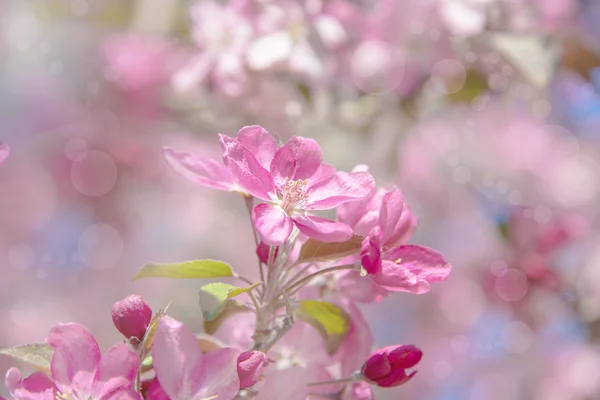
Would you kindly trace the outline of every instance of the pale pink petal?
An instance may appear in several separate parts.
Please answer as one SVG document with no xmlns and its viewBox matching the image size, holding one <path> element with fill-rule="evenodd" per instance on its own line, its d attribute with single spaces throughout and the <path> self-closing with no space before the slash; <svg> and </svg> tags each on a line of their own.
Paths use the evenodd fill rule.
<svg viewBox="0 0 600 400">
<path fill-rule="evenodd" d="M 315 140 L 303 137 L 295 136 L 288 140 L 288 142 L 277 151 L 272 161 L 270 170 L 277 185 L 283 185 L 286 177 L 293 181 L 304 179 L 308 179 L 318 172 L 322 162 L 322 152 L 318 144 Z"/>
<path fill-rule="evenodd" d="M 379 302 L 388 295 L 389 291 L 372 280 L 361 276 L 359 271 L 352 270 L 343 273 L 336 281 L 336 288 L 342 295 L 350 300 L 363 303 Z"/>
<path fill-rule="evenodd" d="M 277 150 L 277 144 L 274 138 L 269 134 L 265 128 L 257 125 L 243 127 L 238 133 L 236 139 L 249 149 L 255 156 L 260 165 L 267 170 L 270 170 L 271 163 Z"/>
<path fill-rule="evenodd" d="M 252 218 L 253 224 L 262 241 L 268 245 L 275 246 L 282 244 L 288 239 L 292 231 L 293 227 L 292 219 L 279 207 L 275 207 L 269 204 L 262 203 L 256 206 L 252 212 Z"/>
<path fill-rule="evenodd" d="M 168 396 L 165 392 L 156 378 L 154 378 L 147 384 L 147 388 L 145 393 L 147 400 L 170 400 Z"/>
<path fill-rule="evenodd" d="M 307 186 L 310 187 L 319 182 L 329 178 L 334 175 L 335 175 L 337 171 L 335 167 L 331 165 L 326 163 L 322 163 L 318 170 L 308 179 Z"/>
<path fill-rule="evenodd" d="M 212 56 L 207 52 L 203 52 L 192 58 L 178 71 L 174 75 L 172 79 L 172 85 L 175 90 L 179 92 L 187 92 L 197 88 L 204 79 L 205 79 L 213 64 Z"/>
<path fill-rule="evenodd" d="M 428 292 L 430 287 L 427 281 L 418 279 L 416 275 L 412 274 L 408 269 L 392 261 L 384 260 L 379 271 L 375 274 L 369 275 L 375 282 L 381 285 L 386 289 L 390 291 L 399 291 L 408 292 L 416 294 L 422 294 Z"/>
<path fill-rule="evenodd" d="M 371 349 L 374 342 L 370 327 L 358 307 L 351 302 L 347 300 L 343 302 L 343 307 L 350 316 L 350 327 L 342 345 L 338 351 L 341 355 L 340 359 L 342 370 L 342 377 L 350 376 L 356 371 L 360 370 L 361 366 L 371 353 Z M 369 281 L 371 279 L 362 279 Z"/>
<path fill-rule="evenodd" d="M 166 315 L 159 322 L 152 348 L 153 363 L 157 378 L 161 386 L 171 399 L 187 399 L 193 396 L 192 384 L 198 380 L 202 372 L 202 353 L 196 337 L 181 323 Z"/>
<path fill-rule="evenodd" d="M 362 199 L 342 204 L 336 209 L 337 217 L 339 221 L 347 224 L 353 228 L 356 234 L 363 236 L 366 236 L 378 223 L 379 210 L 381 205 L 381 200 L 385 192 L 383 189 L 372 190 L 372 191 Z M 358 226 L 362 220 L 367 214 L 370 215 L 368 226 L 362 226 L 362 235 L 358 230 Z"/>
<path fill-rule="evenodd" d="M 7 373 L 5 380 L 5 385 L 15 400 L 54 400 L 56 393 L 56 387 L 48 376 L 41 372 L 36 372 L 24 379 L 17 368 L 11 368 Z"/>
<path fill-rule="evenodd" d="M 343 400 L 375 400 L 374 395 L 371 387 L 369 383 L 363 382 L 355 382 L 347 386 L 344 395 Z"/>
<path fill-rule="evenodd" d="M 451 271 L 451 267 L 441 254 L 434 250 L 426 247 L 414 245 L 404 245 L 389 251 L 386 255 L 386 259 L 395 261 L 399 260 L 399 264 L 421 279 L 431 283 L 445 280 L 449 275 Z"/>
<path fill-rule="evenodd" d="M 360 251 L 362 267 L 370 274 L 375 274 L 381 267 L 381 234 L 379 228 L 377 227 L 370 232 L 368 236 L 363 239 L 361 246 L 361 251 Z"/>
<path fill-rule="evenodd" d="M 325 242 L 339 242 L 347 240 L 352 237 L 352 230 L 348 225 L 323 218 L 314 216 L 293 216 L 292 219 L 300 231 L 300 232 L 309 237 Z"/>
<path fill-rule="evenodd" d="M 56 385 L 61 392 L 70 393 L 91 394 L 92 385 L 95 373 L 100 361 L 100 350 L 97 342 L 91 332 L 81 325 L 76 323 L 69 323 L 67 324 L 58 324 L 53 327 L 48 337 L 48 343 L 54 350 L 51 362 L 51 366 L 52 376 Z"/>
<path fill-rule="evenodd" d="M 9 146 L 1 141 L 0 142 L 0 164 L 4 162 L 9 155 L 10 151 L 10 150 Z"/>
<path fill-rule="evenodd" d="M 431 249 L 419 246 L 409 245 L 398 247 L 384 256 L 395 261 L 383 261 L 381 270 L 375 274 L 371 276 L 373 280 L 391 291 L 404 291 L 419 294 L 425 293 L 429 291 L 429 283 L 441 281 L 447 278 L 451 270 L 450 266 L 439 253 Z"/>
<path fill-rule="evenodd" d="M 253 153 L 245 146 L 237 140 L 225 135 L 219 135 L 219 138 L 223 152 L 223 160 L 234 180 L 240 186 L 250 194 L 263 200 L 270 200 L 270 193 L 274 193 L 274 183 L 270 173 L 260 165 Z"/>
<path fill-rule="evenodd" d="M 274 372 L 265 377 L 265 382 L 260 388 L 257 400 L 268 400 L 281 399 L 283 393 L 285 400 L 306 400 L 308 393 L 308 389 L 306 385 L 309 383 L 307 371 L 303 368 L 299 367 L 293 367 L 287 369 Z"/>
<path fill-rule="evenodd" d="M 163 150 L 163 154 L 168 164 L 177 172 L 187 179 L 196 184 L 222 190 L 234 191 L 238 189 L 228 169 L 217 161 L 212 159 L 185 152 L 178 152 L 166 146 Z"/>
<path fill-rule="evenodd" d="M 393 230 L 391 235 L 384 242 L 384 248 L 390 248 L 394 247 L 399 246 L 405 243 L 409 240 L 416 228 L 418 224 L 418 219 L 416 215 L 412 213 L 409 207 L 405 205 L 404 209 L 401 216 Z"/>
<path fill-rule="evenodd" d="M 117 392 L 116 392 L 107 397 L 102 398 L 102 400 L 142 400 L 142 398 L 140 394 L 132 390 L 122 390 Z"/>
<path fill-rule="evenodd" d="M 309 210 L 324 210 L 334 208 L 346 202 L 358 200 L 362 199 L 370 193 L 374 186 L 374 180 L 370 173 L 366 172 L 339 172 L 329 178 L 317 183 L 309 188 L 309 197 L 307 206 L 305 208 Z"/>
<path fill-rule="evenodd" d="M 96 375 L 93 390 L 93 398 L 98 399 L 109 398 L 112 394 L 123 391 L 127 391 L 132 388 L 140 363 L 137 354 L 125 344 L 121 344 L 111 347 L 102 357 Z"/>
<path fill-rule="evenodd" d="M 194 385 L 195 390 L 193 398 L 200 399 L 210 398 L 217 395 L 216 399 L 221 400 L 233 400 L 237 395 L 240 387 L 240 383 L 237 371 L 237 360 L 240 353 L 239 349 L 229 348 L 222 348 L 205 354 L 202 361 L 203 367 L 201 375 L 194 378 L 201 384 Z"/>
<path fill-rule="evenodd" d="M 394 231 L 403 213 L 404 207 L 404 200 L 401 192 L 397 189 L 396 189 L 385 194 L 382 200 L 379 218 L 379 224 L 382 236 L 381 239 L 383 243 L 386 243 L 390 237 L 394 234 Z"/>
</svg>

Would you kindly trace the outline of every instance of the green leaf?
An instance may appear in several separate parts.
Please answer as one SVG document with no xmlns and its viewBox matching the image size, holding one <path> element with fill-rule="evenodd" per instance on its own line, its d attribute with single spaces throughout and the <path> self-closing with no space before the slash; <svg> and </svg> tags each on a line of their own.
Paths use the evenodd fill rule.
<svg viewBox="0 0 600 400">
<path fill-rule="evenodd" d="M 352 238 L 344 242 L 322 242 L 312 239 L 308 239 L 302 247 L 300 253 L 297 263 L 301 263 L 310 262 L 339 259 L 359 252 L 363 238 L 355 234 Z"/>
<path fill-rule="evenodd" d="M 465 82 L 457 82 L 451 81 L 449 84 L 450 90 L 454 86 L 459 85 L 463 85 L 457 90 L 451 90 L 447 97 L 450 101 L 456 103 L 465 102 L 469 103 L 482 94 L 489 90 L 486 77 L 479 72 L 471 69 L 466 71 L 466 78 Z"/>
<path fill-rule="evenodd" d="M 48 344 L 29 344 L 25 345 L 17 346 L 10 348 L 0 349 L 0 354 L 8 356 L 16 360 L 25 362 L 31 365 L 38 370 L 48 373 L 50 372 L 50 362 L 53 354 L 53 350 Z"/>
<path fill-rule="evenodd" d="M 152 369 L 153 367 L 153 360 L 151 355 L 150 355 L 146 357 L 141 364 L 141 372 L 144 373 Z"/>
<path fill-rule="evenodd" d="M 205 320 L 212 321 L 219 315 L 225 306 L 226 300 L 250 291 L 256 287 L 259 283 L 256 283 L 248 287 L 241 288 L 228 284 L 220 282 L 216 282 L 202 286 L 199 293 L 200 304 L 203 314 Z"/>
<path fill-rule="evenodd" d="M 195 260 L 180 263 L 162 264 L 147 264 L 139 270 L 133 278 L 133 280 L 150 277 L 171 278 L 204 279 L 209 278 L 229 277 L 234 275 L 230 266 L 224 262 L 212 260 Z"/>
<path fill-rule="evenodd" d="M 302 300 L 296 312 L 296 316 L 313 326 L 321 334 L 325 340 L 327 350 L 330 355 L 335 353 L 343 341 L 347 333 L 350 326 L 350 317 L 343 309 L 329 302 L 314 300 Z"/>
<path fill-rule="evenodd" d="M 232 316 L 242 313 L 252 311 L 249 307 L 234 300 L 227 299 L 225 305 L 219 315 L 214 319 L 210 321 L 206 319 L 204 321 L 204 329 L 207 334 L 214 334 L 219 328 L 222 323 L 227 319 Z"/>
</svg>

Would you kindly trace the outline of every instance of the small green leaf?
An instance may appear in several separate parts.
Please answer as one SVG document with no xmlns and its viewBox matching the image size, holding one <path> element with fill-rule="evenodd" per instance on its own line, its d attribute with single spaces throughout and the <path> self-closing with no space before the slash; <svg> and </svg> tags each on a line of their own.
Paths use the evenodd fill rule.
<svg viewBox="0 0 600 400">
<path fill-rule="evenodd" d="M 226 277 L 233 276 L 233 272 L 230 266 L 224 262 L 212 260 L 195 260 L 180 263 L 162 264 L 147 264 L 139 270 L 133 278 L 133 280 L 150 277 L 171 278 L 177 278 L 200 279 Z"/>
<path fill-rule="evenodd" d="M 0 354 L 8 356 L 16 360 L 25 362 L 31 365 L 38 370 L 48 373 L 50 372 L 50 362 L 53 354 L 53 350 L 48 344 L 29 344 L 25 345 L 17 346 L 10 348 L 0 349 Z"/>
<path fill-rule="evenodd" d="M 248 287 L 242 288 L 221 282 L 217 282 L 202 286 L 199 293 L 200 303 L 205 320 L 212 321 L 219 315 L 225 306 L 226 300 L 250 291 L 256 287 L 259 283 L 256 283 Z"/>
<path fill-rule="evenodd" d="M 449 94 L 447 94 L 447 99 L 454 103 L 467 102 L 471 102 L 480 95 L 488 91 L 489 88 L 485 77 L 478 71 L 470 69 L 466 71 L 466 80 L 452 81 L 448 82 L 449 88 Z"/>
<path fill-rule="evenodd" d="M 350 326 L 350 317 L 343 309 L 329 302 L 314 300 L 302 300 L 296 312 L 297 317 L 312 325 L 322 335 L 325 340 L 327 349 L 330 355 L 335 353 L 343 341 L 347 333 Z"/>
<path fill-rule="evenodd" d="M 228 318 L 235 315 L 246 312 L 250 312 L 251 310 L 249 307 L 234 300 L 230 300 L 228 299 L 225 303 L 225 305 L 219 315 L 215 319 L 211 320 L 204 320 L 204 329 L 206 333 L 210 334 L 214 334 L 219 328 L 222 323 Z"/>
<path fill-rule="evenodd" d="M 141 372 L 144 373 L 152 369 L 153 367 L 153 360 L 151 355 L 150 355 L 146 357 L 141 364 Z"/>
</svg>

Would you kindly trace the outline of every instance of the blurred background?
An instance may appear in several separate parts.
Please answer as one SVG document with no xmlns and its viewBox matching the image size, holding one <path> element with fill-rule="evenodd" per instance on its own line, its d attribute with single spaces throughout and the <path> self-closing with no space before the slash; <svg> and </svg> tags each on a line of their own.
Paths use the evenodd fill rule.
<svg viewBox="0 0 600 400">
<path fill-rule="evenodd" d="M 170 314 L 200 330 L 202 317 L 197 302 L 198 282 L 152 280 L 130 281 L 142 264 L 214 257 L 231 263 L 235 269 L 254 277 L 254 245 L 246 208 L 238 196 L 195 186 L 168 168 L 160 153 L 162 145 L 220 158 L 217 133 L 234 134 L 244 125 L 259 124 L 284 141 L 295 134 L 318 139 L 327 161 L 344 170 L 367 163 L 380 186 L 399 186 L 420 221 L 412 242 L 439 249 L 453 265 L 452 277 L 425 295 L 398 294 L 361 307 L 371 324 L 377 347 L 397 343 L 415 344 L 425 351 L 417 376 L 409 385 L 376 393 L 377 399 L 459 400 L 592 400 L 600 398 L 600 256 L 599 205 L 600 183 L 600 0 L 1 0 L 0 5 L 0 139 L 11 146 L 11 154 L 0 170 L 0 347 L 43 341 L 54 322 L 78 321 L 93 331 L 104 349 L 121 339 L 111 323 L 110 306 L 130 293 L 142 294 L 155 310 L 172 300 Z M 1 357 L 0 375 L 14 363 Z"/>
</svg>

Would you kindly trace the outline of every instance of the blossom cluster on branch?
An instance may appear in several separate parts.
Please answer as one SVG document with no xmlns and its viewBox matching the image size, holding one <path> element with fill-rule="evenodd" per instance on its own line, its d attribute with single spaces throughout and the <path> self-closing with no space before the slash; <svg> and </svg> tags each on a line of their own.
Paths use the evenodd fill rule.
<svg viewBox="0 0 600 400">
<path fill-rule="evenodd" d="M 52 327 L 46 343 L 13 347 L 10 356 L 32 363 L 41 370 L 25 378 L 17 368 L 9 369 L 5 382 L 14 399 L 82 400 L 127 399 L 229 400 L 238 399 L 373 399 L 371 386 L 392 387 L 408 383 L 417 371 L 410 371 L 421 361 L 422 351 L 414 345 L 392 345 L 372 352 L 373 338 L 356 302 L 377 302 L 392 292 L 427 293 L 431 283 L 446 280 L 452 268 L 436 250 L 407 243 L 418 222 L 397 188 L 389 190 L 375 188 L 374 179 L 364 165 L 345 173 L 323 162 L 322 151 L 315 140 L 295 136 L 282 145 L 261 126 L 246 126 L 234 137 L 219 135 L 224 163 L 165 147 L 164 156 L 173 169 L 197 184 L 238 193 L 247 206 L 256 239 L 256 263 L 260 279 L 256 282 L 235 272 L 228 264 L 213 260 L 195 260 L 181 263 L 145 265 L 133 278 L 234 278 L 240 286 L 222 282 L 207 283 L 200 288 L 199 300 L 204 320 L 204 332 L 197 334 L 167 314 L 166 308 L 155 313 L 140 296 L 132 295 L 115 303 L 111 312 L 114 325 L 126 340 L 102 353 L 93 334 L 79 323 L 60 323 Z M 336 220 L 314 215 L 318 211 L 336 209 Z"/>
</svg>

